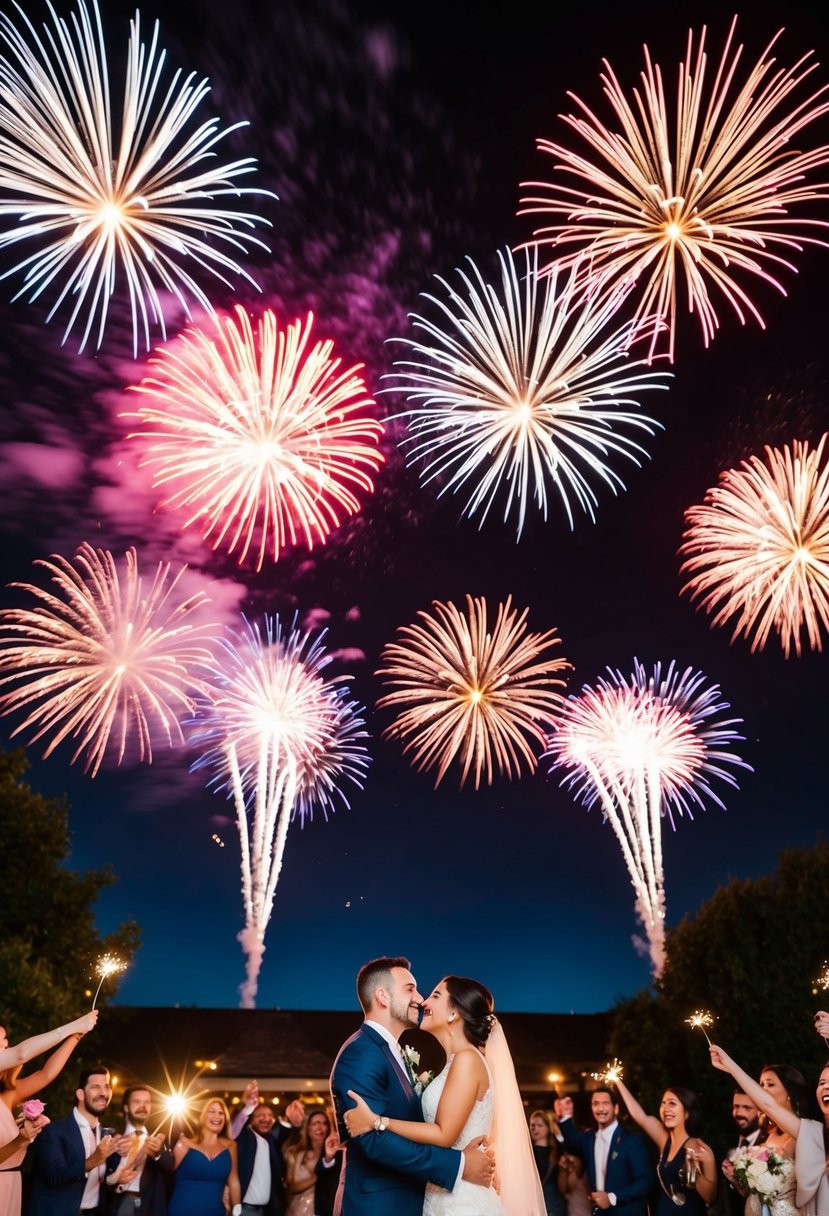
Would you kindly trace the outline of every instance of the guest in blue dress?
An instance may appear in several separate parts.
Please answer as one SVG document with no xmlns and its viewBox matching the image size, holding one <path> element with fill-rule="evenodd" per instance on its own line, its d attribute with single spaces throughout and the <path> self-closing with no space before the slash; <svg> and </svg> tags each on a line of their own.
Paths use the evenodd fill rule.
<svg viewBox="0 0 829 1216">
<path fill-rule="evenodd" d="M 226 1216 L 224 1192 L 227 1186 L 231 1208 L 234 1213 L 241 1211 L 241 1191 L 237 1168 L 237 1145 L 229 1136 L 229 1113 L 222 1099 L 212 1098 L 207 1101 L 202 1110 L 197 1130 L 192 1137 L 181 1135 L 174 1148 L 175 1178 L 174 1189 L 168 1209 L 168 1216 Z"/>
</svg>

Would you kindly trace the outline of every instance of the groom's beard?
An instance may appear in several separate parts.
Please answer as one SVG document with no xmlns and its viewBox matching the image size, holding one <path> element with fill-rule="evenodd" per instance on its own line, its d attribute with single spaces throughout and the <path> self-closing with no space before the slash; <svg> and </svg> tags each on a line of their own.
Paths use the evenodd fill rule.
<svg viewBox="0 0 829 1216">
<path fill-rule="evenodd" d="M 389 1008 L 392 1019 L 404 1029 L 417 1025 L 419 1016 L 419 1005 L 410 1005 L 408 1002 L 391 1000 Z"/>
</svg>

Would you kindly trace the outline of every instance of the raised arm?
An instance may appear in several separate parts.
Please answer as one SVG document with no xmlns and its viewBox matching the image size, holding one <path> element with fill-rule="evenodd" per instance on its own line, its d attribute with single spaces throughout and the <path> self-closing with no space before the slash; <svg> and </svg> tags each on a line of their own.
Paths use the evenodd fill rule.
<svg viewBox="0 0 829 1216">
<path fill-rule="evenodd" d="M 615 1084 L 622 1098 L 631 1117 L 660 1150 L 666 1139 L 666 1129 L 658 1118 L 647 1114 L 641 1105 L 621 1079 L 618 1079 Z"/>
<path fill-rule="evenodd" d="M 36 1056 L 54 1047 L 70 1035 L 76 1033 L 84 1034 L 94 1029 L 99 1012 L 96 1010 L 83 1016 L 68 1024 L 58 1027 L 43 1034 L 31 1037 L 13 1046 L 0 1050 L 0 1072 L 24 1064 Z"/>
<path fill-rule="evenodd" d="M 48 1058 L 42 1067 L 24 1077 L 19 1077 L 8 1090 L 4 1091 L 2 1097 L 5 1104 L 11 1107 L 36 1095 L 55 1080 L 60 1074 L 83 1036 L 79 1030 L 68 1036 Z"/>
<path fill-rule="evenodd" d="M 780 1129 L 796 1139 L 800 1130 L 800 1118 L 791 1111 L 777 1103 L 763 1087 L 746 1073 L 722 1048 L 712 1044 L 710 1051 L 711 1062 L 714 1067 L 731 1075 L 739 1087 L 759 1109 L 769 1116 Z"/>
<path fill-rule="evenodd" d="M 455 1054 L 433 1123 L 427 1123 L 389 1118 L 386 1129 L 413 1142 L 448 1147 L 455 1143 L 467 1121 L 476 1100 L 480 1084 L 485 1074 L 479 1054 L 468 1049 Z M 344 1113 L 350 1135 L 357 1136 L 373 1130 L 378 1113 L 372 1110 L 357 1092 L 349 1090 L 347 1095 L 357 1102 L 355 1109 Z"/>
</svg>

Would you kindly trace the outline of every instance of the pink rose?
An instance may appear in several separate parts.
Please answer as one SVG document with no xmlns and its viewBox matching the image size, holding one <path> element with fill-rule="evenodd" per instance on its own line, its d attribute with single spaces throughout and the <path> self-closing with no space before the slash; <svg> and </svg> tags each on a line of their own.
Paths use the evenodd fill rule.
<svg viewBox="0 0 829 1216">
<path fill-rule="evenodd" d="M 46 1105 L 40 1100 L 35 1098 L 27 1101 L 23 1104 L 22 1111 L 24 1118 L 30 1120 L 36 1119 L 43 1114 Z"/>
</svg>

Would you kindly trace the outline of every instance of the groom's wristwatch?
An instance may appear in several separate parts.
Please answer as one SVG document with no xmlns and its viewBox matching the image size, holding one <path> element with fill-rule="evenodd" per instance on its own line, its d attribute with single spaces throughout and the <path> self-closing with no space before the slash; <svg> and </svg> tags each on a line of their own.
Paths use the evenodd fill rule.
<svg viewBox="0 0 829 1216">
<path fill-rule="evenodd" d="M 385 1116 L 377 1116 L 374 1121 L 374 1130 L 377 1132 L 383 1132 L 388 1128 L 389 1122 L 389 1118 Z"/>
</svg>

